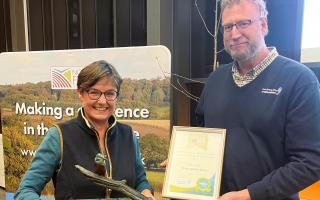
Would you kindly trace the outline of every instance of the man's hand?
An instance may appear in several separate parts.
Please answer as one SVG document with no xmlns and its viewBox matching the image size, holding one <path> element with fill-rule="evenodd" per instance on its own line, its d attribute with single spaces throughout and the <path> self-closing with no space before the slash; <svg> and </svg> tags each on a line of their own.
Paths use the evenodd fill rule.
<svg viewBox="0 0 320 200">
<path fill-rule="evenodd" d="M 234 191 L 226 193 L 218 198 L 218 200 L 251 200 L 250 195 L 248 189 L 244 189 L 246 190 L 236 191 Z"/>
<path fill-rule="evenodd" d="M 140 193 L 143 195 L 152 199 L 152 200 L 156 200 L 155 199 L 150 190 L 149 189 L 145 189 Z"/>
<path fill-rule="evenodd" d="M 165 168 L 167 167 L 168 163 L 168 159 L 164 160 L 164 161 L 160 163 L 160 167 Z"/>
</svg>

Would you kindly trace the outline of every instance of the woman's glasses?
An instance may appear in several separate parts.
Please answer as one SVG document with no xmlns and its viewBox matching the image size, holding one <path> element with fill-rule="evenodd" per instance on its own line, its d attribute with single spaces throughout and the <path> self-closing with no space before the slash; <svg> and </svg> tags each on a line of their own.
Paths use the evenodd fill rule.
<svg viewBox="0 0 320 200">
<path fill-rule="evenodd" d="M 97 100 L 102 96 L 100 95 L 104 94 L 105 99 L 109 101 L 114 101 L 118 96 L 118 92 L 114 90 L 108 90 L 104 92 L 101 91 L 97 89 L 91 88 L 85 91 L 87 92 L 90 99 L 93 100 Z"/>
</svg>

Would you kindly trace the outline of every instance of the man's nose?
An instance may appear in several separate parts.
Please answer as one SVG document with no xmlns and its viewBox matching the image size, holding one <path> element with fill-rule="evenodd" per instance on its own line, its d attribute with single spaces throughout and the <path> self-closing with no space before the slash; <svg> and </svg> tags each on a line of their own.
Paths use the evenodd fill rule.
<svg viewBox="0 0 320 200">
<path fill-rule="evenodd" d="M 243 35 L 241 33 L 236 26 L 233 26 L 231 30 L 231 38 L 233 39 L 237 39 L 241 37 Z"/>
</svg>

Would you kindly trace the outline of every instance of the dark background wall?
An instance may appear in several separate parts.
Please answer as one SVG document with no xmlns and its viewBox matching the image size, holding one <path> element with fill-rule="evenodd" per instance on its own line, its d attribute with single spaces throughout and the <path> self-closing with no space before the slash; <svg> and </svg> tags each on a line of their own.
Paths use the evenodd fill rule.
<svg viewBox="0 0 320 200">
<path fill-rule="evenodd" d="M 0 0 L 0 52 L 7 51 L 11 51 L 12 47 L 11 40 L 11 30 L 10 15 L 9 0 Z"/>
<path fill-rule="evenodd" d="M 81 48 L 98 48 L 120 46 L 129 46 L 146 45 L 146 10 L 145 8 L 146 0 L 119 0 L 115 1 L 111 0 L 28 0 L 28 18 L 30 50 L 76 49 Z"/>
</svg>

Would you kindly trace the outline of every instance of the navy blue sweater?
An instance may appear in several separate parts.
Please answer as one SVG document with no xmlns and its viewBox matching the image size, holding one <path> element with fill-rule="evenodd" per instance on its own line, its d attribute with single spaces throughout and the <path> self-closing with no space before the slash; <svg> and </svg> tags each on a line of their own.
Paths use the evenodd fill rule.
<svg viewBox="0 0 320 200">
<path fill-rule="evenodd" d="M 314 74 L 307 67 L 279 55 L 255 80 L 242 87 L 238 87 L 234 82 L 231 71 L 232 64 L 220 68 L 209 76 L 196 111 L 198 121 L 201 126 L 227 129 L 227 136 L 225 150 L 221 190 L 221 194 L 231 191 L 236 191 L 248 188 L 252 200 L 275 199 L 299 199 L 297 192 L 320 179 L 320 99 L 319 84 Z"/>
</svg>

